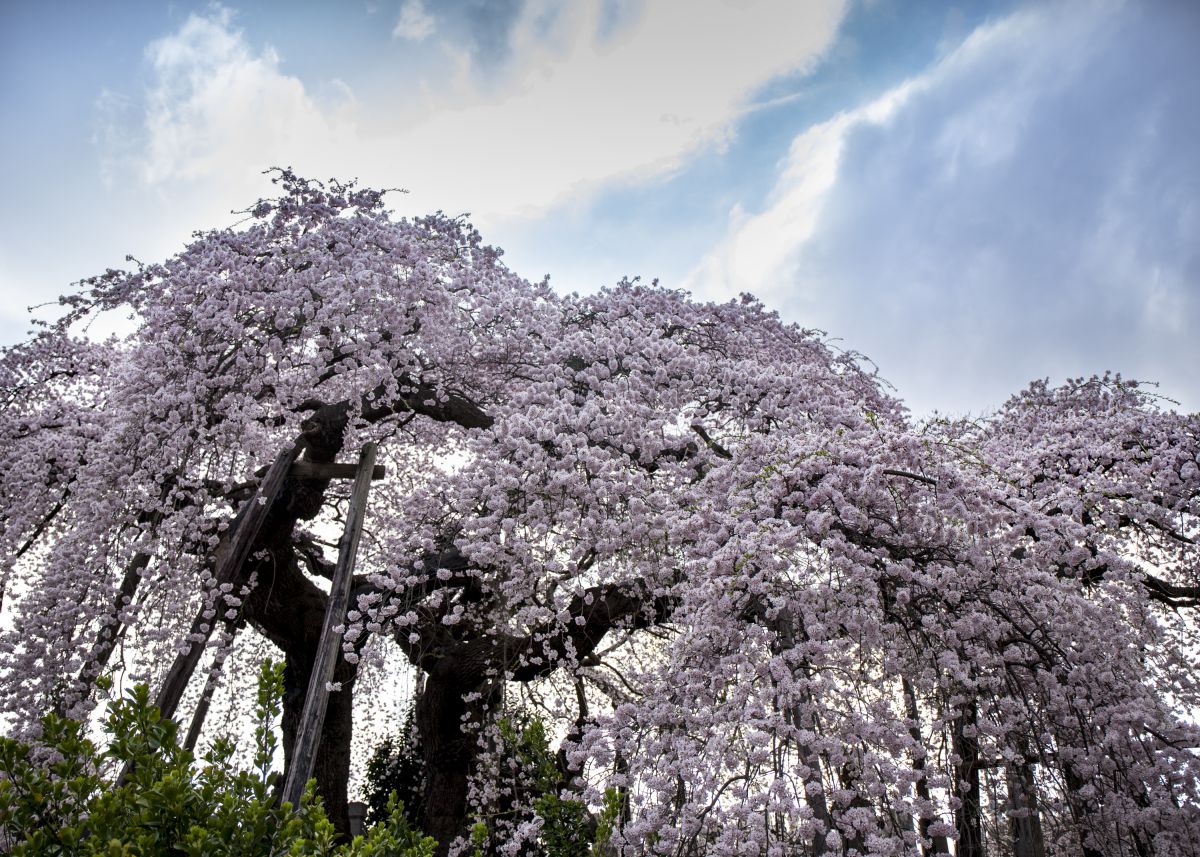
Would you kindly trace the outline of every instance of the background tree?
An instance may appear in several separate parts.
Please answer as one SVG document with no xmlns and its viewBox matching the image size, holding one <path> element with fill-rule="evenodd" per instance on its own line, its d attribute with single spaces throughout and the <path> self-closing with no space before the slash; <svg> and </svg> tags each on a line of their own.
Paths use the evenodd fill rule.
<svg viewBox="0 0 1200 857">
<path fill-rule="evenodd" d="M 328 598 L 318 582 L 333 566 L 325 535 L 342 513 L 347 490 L 319 468 L 375 441 L 389 477 L 375 485 L 315 774 L 331 818 L 345 830 L 355 679 L 372 640 L 393 642 L 424 676 L 414 713 L 426 770 L 423 826 L 445 853 L 496 795 L 483 750 L 506 693 L 534 690 L 566 738 L 558 759 L 566 790 L 599 813 L 608 844 L 662 853 L 892 853 L 983 852 L 988 811 L 1010 821 L 1011 846 L 1032 854 L 1049 839 L 1061 853 L 1191 854 L 1200 832 L 1192 751 L 1200 737 L 1182 712 L 1198 703 L 1187 646 L 1191 620 L 1173 612 L 1196 602 L 1197 419 L 1162 411 L 1138 389 L 1111 378 L 1032 388 L 987 421 L 914 424 L 854 355 L 832 351 L 816 333 L 784 324 L 750 298 L 717 307 L 631 281 L 583 298 L 521 280 L 458 218 L 390 219 L 378 192 L 280 174 L 281 198 L 257 204 L 239 228 L 203 234 L 172 260 L 87 280 L 62 319 L 0 358 L 0 449 L 12 475 L 0 489 L 9 629 L 1 640 L 0 701 L 17 731 L 48 707 L 82 717 L 92 710 L 96 677 L 118 669 L 152 681 L 165 712 L 199 722 L 197 665 L 217 665 L 247 627 L 285 653 L 284 742 L 288 763 Z M 106 311 L 133 314 L 134 333 L 101 344 L 80 337 L 83 325 Z M 256 533 L 255 492 L 278 481 Z M 507 835 L 538 838 L 536 820 Z"/>
</svg>

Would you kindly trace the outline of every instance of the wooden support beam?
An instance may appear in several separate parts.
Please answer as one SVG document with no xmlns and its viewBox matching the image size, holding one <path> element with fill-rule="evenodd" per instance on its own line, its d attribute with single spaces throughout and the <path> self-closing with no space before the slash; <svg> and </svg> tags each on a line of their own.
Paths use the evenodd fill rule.
<svg viewBox="0 0 1200 857">
<path fill-rule="evenodd" d="M 251 551 L 267 515 L 303 446 L 299 443 L 279 453 L 254 494 L 242 509 L 227 550 L 218 558 L 214 585 L 233 581 Z M 203 606 L 193 622 L 189 632 L 190 649 L 175 658 L 155 702 L 164 718 L 173 717 L 188 683 L 200 659 L 206 641 L 218 619 L 205 619 Z M 217 604 L 217 617 L 223 612 Z"/>
<path fill-rule="evenodd" d="M 196 708 L 183 745 L 185 750 L 194 751 L 205 720 L 222 671 L 225 660 L 232 648 L 233 642 L 231 638 L 227 645 L 218 650 L 213 664 L 209 671 L 205 684 Z M 236 634 L 236 627 L 231 627 L 231 633 Z"/>
<path fill-rule="evenodd" d="M 307 479 L 351 479 L 356 477 L 359 468 L 357 464 L 319 463 L 302 460 L 298 460 L 292 465 L 291 474 L 294 478 Z M 384 465 L 375 465 L 372 470 L 371 475 L 372 480 L 379 480 L 385 478 L 386 472 Z"/>
<path fill-rule="evenodd" d="M 335 629 L 345 622 L 350 592 L 350 586 L 365 514 L 370 483 L 373 477 L 376 444 L 368 443 L 362 449 L 346 517 L 345 529 L 339 544 L 339 554 L 333 575 L 325 618 L 307 692 L 281 797 L 294 807 L 298 806 L 306 784 L 311 775 L 328 702 L 328 685 L 333 676 L 343 634 Z"/>
</svg>

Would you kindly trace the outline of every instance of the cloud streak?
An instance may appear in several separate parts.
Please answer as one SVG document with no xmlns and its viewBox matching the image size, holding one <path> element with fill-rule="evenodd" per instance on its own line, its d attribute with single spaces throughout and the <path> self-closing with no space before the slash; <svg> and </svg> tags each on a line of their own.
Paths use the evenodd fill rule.
<svg viewBox="0 0 1200 857">
<path fill-rule="evenodd" d="M 1035 377 L 1060 378 L 1112 369 L 1164 383 L 1164 392 L 1200 406 L 1200 385 L 1190 367 L 1200 364 L 1200 346 L 1192 333 L 1200 322 L 1200 225 L 1197 218 L 1200 170 L 1190 146 L 1197 137 L 1200 94 L 1189 45 L 1199 33 L 1195 14 L 1180 6 L 1065 3 L 1033 7 L 981 28 L 933 67 L 867 105 L 807 129 L 795 138 L 767 204 L 753 213 L 734 209 L 726 238 L 691 274 L 688 285 L 701 294 L 720 298 L 748 288 L 803 323 L 828 329 L 873 358 L 918 412 L 988 408 Z"/>
</svg>

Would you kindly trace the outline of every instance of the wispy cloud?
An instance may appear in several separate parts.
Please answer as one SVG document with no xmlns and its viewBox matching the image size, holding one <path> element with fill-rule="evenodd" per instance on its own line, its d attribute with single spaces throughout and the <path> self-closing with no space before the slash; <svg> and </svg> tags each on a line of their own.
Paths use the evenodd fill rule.
<svg viewBox="0 0 1200 857">
<path fill-rule="evenodd" d="M 884 125 L 921 83 L 908 81 L 865 106 L 842 113 L 803 131 L 792 141 L 765 209 L 751 214 L 737 204 L 730 212 L 728 232 L 724 240 L 701 260 L 682 285 L 703 298 L 722 299 L 747 291 L 773 302 L 795 302 L 796 265 L 804 249 L 818 227 L 827 197 L 836 189 L 846 140 L 858 128 Z"/>
<path fill-rule="evenodd" d="M 436 30 L 436 21 L 426 10 L 421 0 L 407 0 L 401 8 L 399 17 L 393 31 L 393 37 L 418 42 L 422 41 L 431 36 Z"/>
<path fill-rule="evenodd" d="M 1190 147 L 1198 132 L 1200 93 L 1189 48 L 1200 29 L 1182 4 L 1067 3 L 1030 8 L 979 29 L 932 68 L 867 105 L 810 128 L 796 137 L 766 206 L 752 212 L 734 209 L 725 240 L 693 271 L 688 284 L 702 294 L 722 297 L 749 288 L 803 323 L 823 327 L 873 358 L 917 410 L 993 406 L 1033 377 L 1083 374 L 1110 369 L 1164 382 L 1164 391 L 1200 404 L 1200 384 L 1186 367 L 1200 364 L 1200 343 L 1191 333 L 1200 323 L 1200 167 Z"/>
</svg>

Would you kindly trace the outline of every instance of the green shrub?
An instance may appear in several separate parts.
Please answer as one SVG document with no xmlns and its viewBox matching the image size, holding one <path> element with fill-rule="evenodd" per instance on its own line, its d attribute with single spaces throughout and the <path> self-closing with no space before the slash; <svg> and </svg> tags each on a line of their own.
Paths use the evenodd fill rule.
<svg viewBox="0 0 1200 857">
<path fill-rule="evenodd" d="M 515 805 L 528 804 L 542 821 L 538 842 L 538 857 L 588 857 L 592 849 L 592 835 L 595 825 L 584 803 L 570 797 L 542 720 L 536 716 L 525 717 L 519 716 L 502 717 L 498 722 L 499 732 L 507 755 L 516 762 L 514 774 Z M 519 820 L 519 809 L 514 815 L 514 820 Z"/>
<path fill-rule="evenodd" d="M 310 781 L 298 808 L 275 802 L 271 764 L 278 744 L 272 725 L 278 716 L 282 689 L 282 666 L 267 662 L 260 669 L 255 738 L 255 771 L 238 770 L 232 762 L 233 745 L 221 740 L 198 762 L 178 743 L 177 726 L 150 703 L 148 688 L 139 686 L 110 706 L 104 728 L 110 738 L 102 751 L 84 735 L 86 725 L 50 714 L 42 720 L 42 736 L 35 745 L 0 737 L 0 851 L 14 855 L 60 855 L 64 857 L 139 857 L 225 855 L 251 857 L 319 855 L 334 857 L 433 857 L 435 842 L 410 828 L 398 799 L 391 800 L 385 820 L 349 844 L 340 845 Z"/>
</svg>

